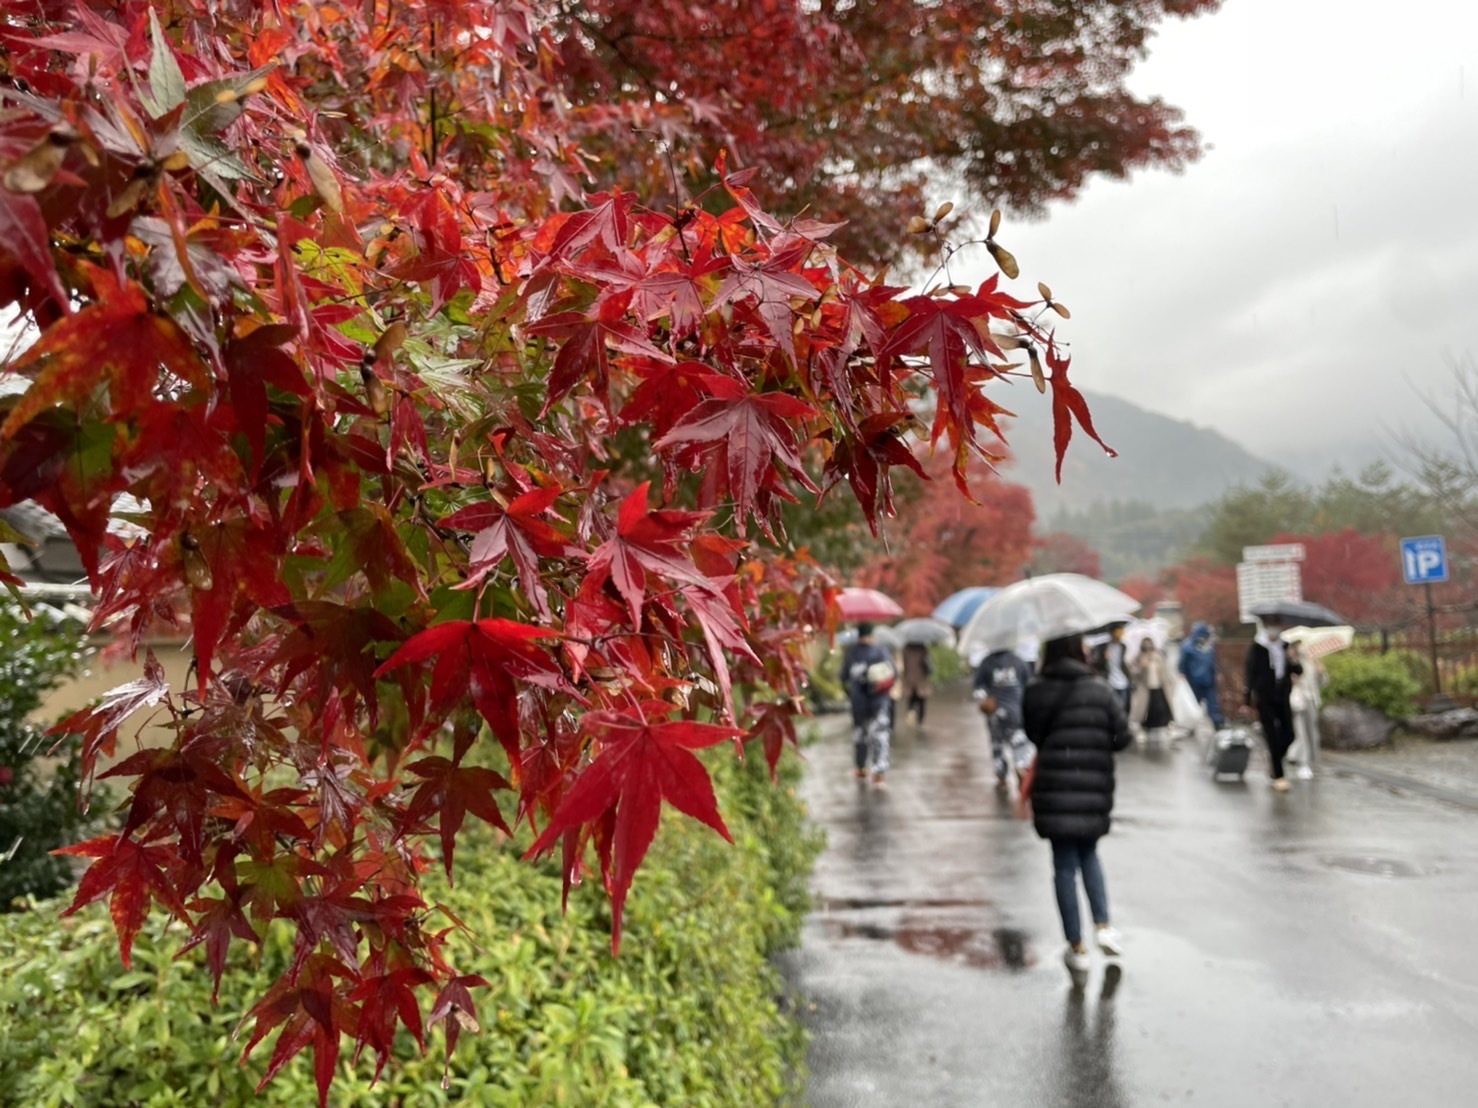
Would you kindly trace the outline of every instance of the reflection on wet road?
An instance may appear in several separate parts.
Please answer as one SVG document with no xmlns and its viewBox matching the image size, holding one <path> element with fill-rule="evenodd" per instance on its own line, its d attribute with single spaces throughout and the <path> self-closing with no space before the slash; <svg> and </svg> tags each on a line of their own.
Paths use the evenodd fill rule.
<svg viewBox="0 0 1478 1108">
<path fill-rule="evenodd" d="M 1126 1106 L 1170 1102 L 1204 1106 L 1473 1104 L 1478 1070 L 1469 1045 L 1478 1021 L 1478 961 L 1469 956 L 1478 908 L 1478 813 L 1341 771 L 1274 795 L 1256 759 L 1245 783 L 1213 784 L 1203 772 L 1194 740 L 1168 751 L 1131 751 L 1121 757 L 1114 833 L 1101 845 L 1116 923 L 1126 935 L 1123 982 L 1114 985 L 1096 954 L 1087 991 L 1073 993 L 1061 962 L 1062 940 L 1050 889 L 1050 852 L 992 786 L 984 729 L 968 702 L 936 695 L 927 732 L 900 726 L 887 790 L 854 781 L 844 720 L 828 719 L 826 738 L 806 749 L 809 769 L 802 793 L 830 838 L 813 880 L 816 901 L 802 949 L 785 959 L 814 1033 L 808 1101 L 817 1107 L 873 1105 Z"/>
</svg>

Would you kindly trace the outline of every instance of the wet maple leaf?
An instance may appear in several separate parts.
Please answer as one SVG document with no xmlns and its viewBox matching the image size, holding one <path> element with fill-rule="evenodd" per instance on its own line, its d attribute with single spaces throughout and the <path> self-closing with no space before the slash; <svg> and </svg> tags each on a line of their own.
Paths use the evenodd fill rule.
<svg viewBox="0 0 1478 1108">
<path fill-rule="evenodd" d="M 310 1043 L 314 1049 L 314 1069 L 320 1108 L 326 1108 L 328 1094 L 339 1055 L 341 1034 L 356 1034 L 358 1011 L 347 1003 L 334 979 L 355 976 L 348 967 L 325 955 L 313 955 L 298 976 L 277 980 L 248 1014 L 255 1022 L 252 1033 L 242 1055 L 242 1062 L 263 1038 L 277 1028 L 281 1028 L 267 1070 L 256 1090 L 259 1094 L 284 1066 Z"/>
<path fill-rule="evenodd" d="M 589 557 L 588 566 L 592 575 L 609 576 L 628 605 L 632 627 L 640 627 L 648 574 L 652 573 L 676 582 L 711 588 L 715 582 L 696 567 L 686 549 L 693 528 L 709 516 L 706 512 L 648 509 L 649 482 L 644 482 L 625 498 L 619 511 L 616 535 L 599 546 Z"/>
<path fill-rule="evenodd" d="M 96 704 L 72 713 L 53 726 L 47 734 L 59 736 L 74 734 L 82 737 L 81 771 L 84 781 L 90 781 L 99 752 L 110 756 L 115 748 L 118 729 L 128 718 L 141 709 L 159 704 L 169 695 L 169 688 L 163 668 L 150 648 L 146 654 L 143 677 L 106 691 Z"/>
<path fill-rule="evenodd" d="M 199 898 L 190 904 L 197 913 L 194 934 L 183 944 L 175 959 L 182 957 L 190 950 L 203 943 L 206 947 L 207 964 L 212 976 L 212 1004 L 217 1002 L 220 983 L 225 969 L 230 942 L 233 937 L 260 944 L 261 939 L 242 912 L 238 896 L 228 896 L 219 898 Z"/>
<path fill-rule="evenodd" d="M 654 723 L 642 716 L 608 711 L 588 714 L 583 726 L 595 739 L 598 751 L 594 761 L 581 772 L 526 855 L 529 859 L 549 852 L 566 832 L 610 817 L 614 821 L 605 877 L 613 905 L 613 951 L 619 951 L 623 905 L 633 877 L 655 835 L 663 800 L 733 841 L 721 817 L 707 771 L 691 751 L 743 736 L 741 729 L 684 721 Z"/>
<path fill-rule="evenodd" d="M 549 615 L 548 593 L 540 584 L 539 557 L 564 557 L 575 550 L 544 518 L 563 491 L 558 485 L 528 490 L 513 499 L 505 506 L 493 500 L 470 505 L 441 520 L 442 526 L 475 533 L 469 552 L 468 577 L 458 588 L 474 588 L 507 557 L 512 558 L 523 592 L 543 615 Z"/>
<path fill-rule="evenodd" d="M 746 741 L 761 743 L 772 782 L 777 781 L 777 766 L 784 747 L 787 743 L 795 750 L 799 750 L 792 706 L 786 703 L 770 702 L 752 706 L 751 711 L 754 716 Z"/>
<path fill-rule="evenodd" d="M 411 827 L 437 814 L 445 871 L 451 884 L 456 836 L 468 812 L 509 834 L 509 829 L 492 794 L 512 787 L 501 774 L 484 767 L 460 765 L 444 757 L 432 756 L 409 764 L 405 770 L 422 778 L 403 816 L 404 826 Z"/>
<path fill-rule="evenodd" d="M 177 880 L 171 873 L 179 864 L 178 855 L 165 845 L 146 846 L 124 836 L 110 834 L 58 849 L 56 853 L 95 859 L 80 881 L 72 902 L 62 916 L 68 916 L 108 894 L 110 911 L 119 940 L 121 956 L 125 967 L 131 966 L 131 948 L 135 937 L 147 918 L 152 901 L 156 898 L 180 919 L 188 923 L 191 919 L 177 891 Z"/>
<path fill-rule="evenodd" d="M 559 632 L 503 619 L 485 619 L 476 621 L 453 620 L 437 624 L 413 636 L 374 672 L 377 679 L 399 667 L 435 660 L 427 720 L 422 721 L 422 729 L 436 724 L 468 697 L 515 761 L 519 750 L 516 680 L 567 692 L 574 692 L 554 658 L 534 644 L 540 639 L 559 638 Z"/>
<path fill-rule="evenodd" d="M 742 538 L 746 531 L 746 520 L 752 513 L 765 529 L 772 496 L 778 494 L 790 498 L 781 481 L 786 471 L 811 493 L 820 492 L 806 473 L 800 456 L 796 425 L 818 416 L 817 409 L 785 393 L 751 393 L 744 384 L 718 377 L 710 383 L 716 395 L 698 404 L 655 444 L 657 450 L 681 448 L 684 454 L 711 458 L 715 500 L 735 502 L 737 531 Z"/>
<path fill-rule="evenodd" d="M 1104 442 L 1095 429 L 1089 409 L 1082 395 L 1068 380 L 1069 358 L 1061 354 L 1049 337 L 1045 354 L 1051 390 L 1056 464 L 1056 480 L 1060 484 L 1064 459 L 1072 433 L 1072 424 L 1074 419 L 1090 437 L 1111 457 L 1117 457 L 1117 453 Z"/>
<path fill-rule="evenodd" d="M 120 287 L 105 270 L 90 269 L 100 301 L 55 323 L 10 366 L 11 371 L 33 376 L 32 383 L 0 427 L 0 437 L 7 438 L 35 416 L 57 404 L 84 402 L 102 379 L 109 380 L 111 402 L 116 411 L 130 412 L 149 405 L 162 366 L 189 385 L 204 385 L 207 374 L 184 332 L 172 319 L 152 313 L 142 288 L 131 282 Z"/>
</svg>

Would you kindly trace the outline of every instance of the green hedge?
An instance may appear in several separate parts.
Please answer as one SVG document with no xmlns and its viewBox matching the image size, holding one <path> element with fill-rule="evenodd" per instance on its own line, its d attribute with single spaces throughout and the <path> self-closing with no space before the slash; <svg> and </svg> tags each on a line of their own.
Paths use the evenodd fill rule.
<svg viewBox="0 0 1478 1108">
<path fill-rule="evenodd" d="M 392 1064 L 372 1089 L 373 1056 L 367 1052 L 356 1066 L 345 1049 L 330 1103 L 405 1108 L 447 1104 L 613 1106 L 644 1105 L 739 1106 L 794 1099 L 805 1039 L 798 1023 L 783 1009 L 781 982 L 767 955 L 795 941 L 805 912 L 807 877 L 819 845 L 794 794 L 795 758 L 788 758 L 780 788 L 770 785 L 759 757 L 739 767 L 726 748 L 709 758 L 734 847 L 688 818 L 669 813 L 628 900 L 621 956 L 610 957 L 610 906 L 594 880 L 572 892 L 568 916 L 561 916 L 559 867 L 518 862 L 526 834 L 500 847 L 490 835 L 462 837 L 454 889 L 432 879 L 425 896 L 445 905 L 472 929 L 474 939 L 453 944 L 458 971 L 483 975 L 493 987 L 474 991 L 482 1032 L 461 1037 L 446 1090 L 442 1088 L 443 1035 L 436 1029 L 424 1059 L 404 1031 Z M 215 1009 L 200 949 L 174 960 L 183 937 L 178 927 L 147 927 L 134 947 L 132 972 L 123 970 L 106 908 L 99 904 L 71 919 L 57 920 L 64 902 L 44 902 L 0 922 L 0 1103 L 32 1106 L 307 1105 L 316 1101 L 309 1051 L 296 1058 L 257 1098 L 253 1091 L 271 1056 L 271 1038 L 242 1067 L 236 1063 L 245 1040 L 232 1037 L 244 1011 L 288 963 L 288 937 L 274 931 L 256 967 L 237 952 Z"/>
<path fill-rule="evenodd" d="M 1325 662 L 1330 681 L 1322 696 L 1325 703 L 1338 699 L 1348 699 L 1378 710 L 1391 719 L 1400 719 L 1412 715 L 1416 709 L 1415 699 L 1421 690 L 1420 683 L 1412 676 L 1413 660 L 1420 661 L 1420 656 L 1408 651 L 1392 651 L 1386 654 L 1378 654 L 1347 651 L 1332 655 Z"/>
</svg>

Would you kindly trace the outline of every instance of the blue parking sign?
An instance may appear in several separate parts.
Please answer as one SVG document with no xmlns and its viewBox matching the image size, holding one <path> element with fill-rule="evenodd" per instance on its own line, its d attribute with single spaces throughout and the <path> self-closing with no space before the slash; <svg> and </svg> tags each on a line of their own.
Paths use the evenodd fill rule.
<svg viewBox="0 0 1478 1108">
<path fill-rule="evenodd" d="M 1401 539 L 1401 558 L 1405 582 L 1411 584 L 1441 583 L 1448 580 L 1448 570 L 1443 536 L 1425 536 Z"/>
</svg>

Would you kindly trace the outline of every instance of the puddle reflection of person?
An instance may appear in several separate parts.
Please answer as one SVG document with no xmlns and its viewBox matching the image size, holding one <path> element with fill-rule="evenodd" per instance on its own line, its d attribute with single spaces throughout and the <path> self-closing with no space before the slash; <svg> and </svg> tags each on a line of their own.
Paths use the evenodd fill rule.
<svg viewBox="0 0 1478 1108">
<path fill-rule="evenodd" d="M 1121 1084 L 1120 1063 L 1115 1039 L 1116 1017 L 1112 985 L 1107 981 L 1098 1003 L 1090 1006 L 1082 990 L 1070 990 L 1066 996 L 1058 1062 L 1052 1069 L 1052 1088 L 1045 1102 L 1065 1106 L 1092 1106 L 1096 1108 L 1124 1108 L 1128 1103 Z"/>
</svg>

